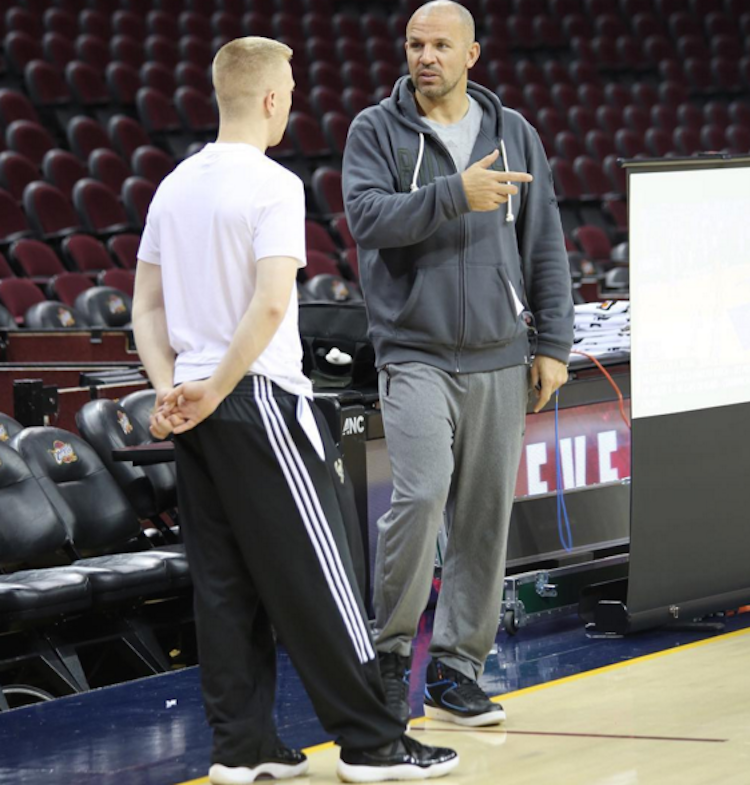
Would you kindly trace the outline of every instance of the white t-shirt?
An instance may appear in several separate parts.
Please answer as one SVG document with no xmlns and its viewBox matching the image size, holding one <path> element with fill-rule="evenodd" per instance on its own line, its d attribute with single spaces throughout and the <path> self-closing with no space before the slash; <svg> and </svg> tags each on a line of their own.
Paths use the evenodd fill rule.
<svg viewBox="0 0 750 785">
<path fill-rule="evenodd" d="M 304 220 L 305 212 L 303 185 L 298 177 L 248 144 L 214 143 L 184 161 L 159 186 L 150 207 L 137 258 L 144 262 L 161 265 L 162 279 L 170 344 L 176 354 L 174 384 L 208 378 L 221 361 L 254 294 L 258 259 L 280 256 L 298 259 L 300 268 L 306 265 Z M 285 316 L 271 343 L 247 372 L 265 376 L 290 393 L 312 397 L 312 385 L 302 372 L 302 348 L 298 330 L 298 306 L 295 286 Z"/>
</svg>

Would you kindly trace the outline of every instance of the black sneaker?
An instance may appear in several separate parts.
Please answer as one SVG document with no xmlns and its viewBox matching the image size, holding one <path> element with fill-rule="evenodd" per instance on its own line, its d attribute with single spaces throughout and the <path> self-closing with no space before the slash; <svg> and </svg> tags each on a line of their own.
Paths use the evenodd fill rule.
<svg viewBox="0 0 750 785">
<path fill-rule="evenodd" d="M 209 778 L 211 785 L 249 785 L 261 777 L 277 779 L 286 779 L 305 774 L 308 770 L 308 762 L 304 753 L 279 745 L 268 758 L 252 767 L 233 767 L 215 764 L 210 767 Z"/>
<path fill-rule="evenodd" d="M 411 659 L 394 653 L 387 653 L 379 652 L 378 657 L 381 676 L 383 682 L 387 706 L 394 716 L 406 727 L 410 718 L 409 693 L 409 682 Z"/>
<path fill-rule="evenodd" d="M 447 748 L 440 748 L 423 745 L 409 736 L 404 735 L 395 741 L 374 750 L 363 750 L 341 749 L 337 770 L 337 775 L 342 781 L 355 783 L 378 782 L 389 780 L 411 780 L 432 778 L 444 776 L 458 765 L 459 758 L 456 752 Z"/>
<path fill-rule="evenodd" d="M 425 715 L 430 718 L 452 722 L 460 725 L 473 727 L 499 724 L 507 718 L 501 704 L 492 702 L 475 681 L 456 670 L 438 661 L 432 660 L 427 668 L 425 688 Z"/>
</svg>

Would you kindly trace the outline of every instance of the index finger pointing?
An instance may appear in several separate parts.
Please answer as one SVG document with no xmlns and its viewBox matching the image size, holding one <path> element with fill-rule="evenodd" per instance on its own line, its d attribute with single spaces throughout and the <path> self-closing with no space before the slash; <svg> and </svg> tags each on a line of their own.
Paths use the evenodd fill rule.
<svg viewBox="0 0 750 785">
<path fill-rule="evenodd" d="M 532 182 L 534 178 L 531 174 L 524 172 L 516 172 L 511 171 L 507 172 L 495 172 L 499 175 L 499 179 L 505 182 Z"/>
</svg>

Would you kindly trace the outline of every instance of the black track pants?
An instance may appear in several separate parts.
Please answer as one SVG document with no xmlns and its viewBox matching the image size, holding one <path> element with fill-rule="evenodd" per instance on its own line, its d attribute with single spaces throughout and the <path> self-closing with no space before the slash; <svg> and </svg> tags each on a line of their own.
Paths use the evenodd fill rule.
<svg viewBox="0 0 750 785">
<path fill-rule="evenodd" d="M 277 742 L 273 713 L 275 690 L 275 646 L 271 624 L 275 627 L 304 683 L 323 726 L 344 747 L 363 748 L 378 746 L 398 737 L 405 730 L 386 709 L 375 654 L 354 572 L 334 483 L 335 474 L 318 455 L 297 420 L 297 399 L 259 376 L 246 377 L 205 422 L 175 439 L 181 521 L 195 589 L 195 610 L 203 691 L 208 719 L 215 735 L 212 761 L 231 766 L 257 764 Z M 333 443 L 322 416 L 315 415 L 329 454 Z"/>
</svg>

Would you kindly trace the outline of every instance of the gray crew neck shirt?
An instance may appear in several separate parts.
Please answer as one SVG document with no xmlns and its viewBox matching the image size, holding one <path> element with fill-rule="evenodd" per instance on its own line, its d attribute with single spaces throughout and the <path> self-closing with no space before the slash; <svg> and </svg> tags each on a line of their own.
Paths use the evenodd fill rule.
<svg viewBox="0 0 750 785">
<path fill-rule="evenodd" d="M 466 169 L 480 129 L 483 112 L 481 106 L 472 96 L 468 94 L 469 104 L 469 109 L 462 119 L 452 125 L 444 125 L 423 117 L 422 119 L 437 135 L 451 155 L 459 173 Z"/>
</svg>

